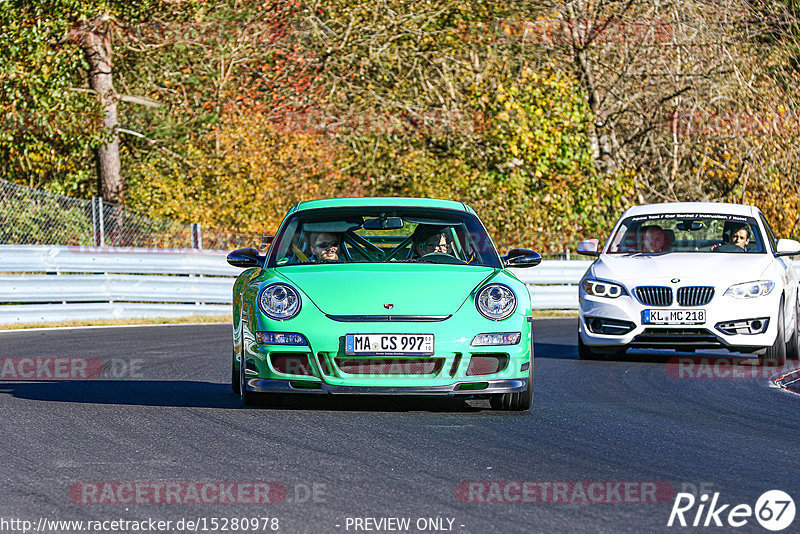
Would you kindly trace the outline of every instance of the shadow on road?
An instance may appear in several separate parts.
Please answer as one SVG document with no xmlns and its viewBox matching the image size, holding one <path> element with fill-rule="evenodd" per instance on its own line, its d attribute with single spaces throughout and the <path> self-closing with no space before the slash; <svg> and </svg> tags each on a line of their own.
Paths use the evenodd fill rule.
<svg viewBox="0 0 800 534">
<path fill-rule="evenodd" d="M 151 406 L 190 407 L 232 409 L 245 409 L 238 396 L 231 391 L 229 384 L 194 381 L 110 380 L 77 380 L 73 381 L 44 381 L 34 382 L 10 381 L 0 382 L 0 394 L 8 394 L 18 398 L 51 402 Z M 258 408 L 316 410 L 363 411 L 371 412 L 380 411 L 475 412 L 488 410 L 488 401 L 468 400 L 458 398 L 333 395 L 307 395 L 299 394 L 265 397 Z"/>
</svg>

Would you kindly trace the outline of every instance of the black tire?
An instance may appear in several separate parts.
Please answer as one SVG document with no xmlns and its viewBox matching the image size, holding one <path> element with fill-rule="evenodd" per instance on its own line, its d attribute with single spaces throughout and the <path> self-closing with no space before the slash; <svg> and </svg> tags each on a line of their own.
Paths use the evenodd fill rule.
<svg viewBox="0 0 800 534">
<path fill-rule="evenodd" d="M 578 351 L 579 359 L 584 360 L 605 360 L 607 355 L 595 352 L 584 343 L 581 338 L 579 333 L 578 335 Z"/>
<path fill-rule="evenodd" d="M 250 391 L 246 389 L 245 370 L 244 358 L 243 357 L 240 366 L 240 395 L 242 403 L 246 406 L 255 406 L 259 404 L 260 398 L 258 393 Z"/>
<path fill-rule="evenodd" d="M 240 394 L 240 373 L 237 369 L 235 363 L 235 355 L 233 355 L 231 363 L 231 387 L 234 394 Z"/>
<path fill-rule="evenodd" d="M 794 332 L 787 343 L 786 350 L 786 355 L 787 359 L 795 360 L 800 359 L 800 336 L 798 333 L 800 330 L 800 305 L 796 301 L 795 308 Z"/>
<path fill-rule="evenodd" d="M 495 394 L 490 396 L 489 400 L 491 408 L 495 410 L 512 411 L 525 411 L 530 409 L 532 405 L 533 393 L 533 358 L 531 358 L 529 369 L 528 381 L 526 390 L 516 393 Z"/>
<path fill-rule="evenodd" d="M 775 341 L 771 347 L 768 347 L 765 354 L 759 356 L 759 364 L 763 366 L 780 367 L 785 365 L 787 353 L 786 348 L 783 305 L 783 301 L 781 301 L 777 321 L 778 332 Z"/>
</svg>

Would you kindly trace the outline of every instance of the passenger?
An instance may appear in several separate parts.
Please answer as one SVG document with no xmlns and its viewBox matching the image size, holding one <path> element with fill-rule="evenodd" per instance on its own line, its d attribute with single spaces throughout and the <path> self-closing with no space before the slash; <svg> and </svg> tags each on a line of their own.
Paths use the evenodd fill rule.
<svg viewBox="0 0 800 534">
<path fill-rule="evenodd" d="M 339 251 L 341 240 L 341 235 L 337 233 L 323 232 L 318 233 L 311 233 L 309 237 L 309 242 L 312 254 L 309 258 L 310 262 L 340 262 Z"/>
<path fill-rule="evenodd" d="M 419 257 L 433 253 L 452 254 L 452 237 L 449 232 L 439 227 L 435 227 L 419 225 L 412 234 L 413 241 L 412 250 L 415 257 Z"/>
<path fill-rule="evenodd" d="M 645 231 L 642 243 L 643 252 L 648 253 L 660 253 L 666 251 L 669 244 L 665 231 L 660 226 L 648 226 Z"/>
</svg>

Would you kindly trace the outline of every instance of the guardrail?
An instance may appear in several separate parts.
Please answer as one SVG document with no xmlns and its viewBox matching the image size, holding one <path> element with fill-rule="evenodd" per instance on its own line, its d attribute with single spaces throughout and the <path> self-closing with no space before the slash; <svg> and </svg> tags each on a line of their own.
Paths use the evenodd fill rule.
<svg viewBox="0 0 800 534">
<path fill-rule="evenodd" d="M 0 247 L 0 273 L 0 295 L 0 324 L 126 318 L 180 317 L 196 315 L 230 315 L 231 292 L 234 278 L 241 270 L 226 264 L 224 252 L 187 249 L 152 249 L 43 246 L 4 246 Z"/>
<path fill-rule="evenodd" d="M 195 315 L 229 315 L 233 281 L 241 270 L 227 264 L 225 252 L 188 249 L 159 249 L 0 245 L 0 274 L 0 298 L 0 324 L 124 318 L 181 317 Z M 512 270 L 530 288 L 534 309 L 578 309 L 578 283 L 592 261 L 546 260 L 534 268 Z M 800 262 L 794 262 L 794 268 L 800 272 Z"/>
</svg>

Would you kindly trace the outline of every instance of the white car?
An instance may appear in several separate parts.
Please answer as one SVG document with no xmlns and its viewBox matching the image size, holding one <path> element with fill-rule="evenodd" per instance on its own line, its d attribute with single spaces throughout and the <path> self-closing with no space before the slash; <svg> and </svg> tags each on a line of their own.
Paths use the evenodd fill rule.
<svg viewBox="0 0 800 534">
<path fill-rule="evenodd" d="M 784 365 L 787 357 L 794 359 L 800 357 L 798 342 L 798 278 L 787 256 L 800 254 L 800 242 L 788 239 L 777 239 L 761 211 L 752 206 L 718 203 L 666 203 L 633 207 L 627 210 L 616 224 L 607 243 L 601 248 L 597 239 L 583 241 L 578 248 L 579 253 L 597 257 L 580 282 L 579 356 L 585 359 L 595 359 L 604 354 L 622 353 L 628 348 L 669 349 L 684 351 L 724 348 L 732 351 L 758 354 L 761 364 Z"/>
</svg>

